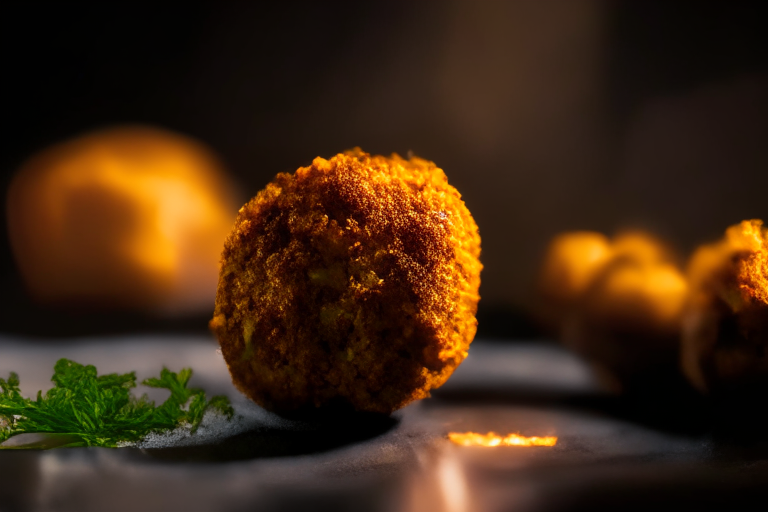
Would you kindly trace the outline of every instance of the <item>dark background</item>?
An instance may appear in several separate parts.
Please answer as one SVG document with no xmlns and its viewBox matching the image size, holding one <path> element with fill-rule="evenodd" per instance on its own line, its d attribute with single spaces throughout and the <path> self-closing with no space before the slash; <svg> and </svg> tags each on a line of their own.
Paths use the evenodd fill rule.
<svg viewBox="0 0 768 512">
<path fill-rule="evenodd" d="M 533 336 L 538 332 L 527 316 L 537 264 L 550 236 L 567 229 L 593 229 L 611 233 L 626 226 L 646 228 L 670 240 L 684 254 L 744 218 L 768 218 L 768 36 L 759 2 L 651 1 L 572 1 L 478 2 L 448 1 L 178 3 L 174 5 L 106 3 L 90 5 L 7 2 L 0 7 L 0 83 L 3 129 L 0 174 L 3 195 L 14 172 L 27 157 L 51 144 L 108 125 L 130 123 L 158 125 L 196 137 L 218 152 L 240 185 L 244 198 L 252 196 L 279 171 L 292 171 L 319 155 L 327 157 L 356 145 L 372 153 L 413 152 L 438 163 L 461 192 L 479 224 L 483 240 L 480 336 Z M 205 316 L 170 321 L 111 314 L 77 314 L 43 310 L 27 299 L 8 245 L 3 208 L 0 236 L 0 332 L 67 335 L 119 330 L 205 329 Z"/>
</svg>

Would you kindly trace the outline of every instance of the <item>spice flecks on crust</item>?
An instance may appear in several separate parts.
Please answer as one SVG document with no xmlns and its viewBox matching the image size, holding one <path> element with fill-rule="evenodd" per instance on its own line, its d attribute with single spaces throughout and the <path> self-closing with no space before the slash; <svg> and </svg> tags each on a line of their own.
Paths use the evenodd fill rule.
<svg viewBox="0 0 768 512">
<path fill-rule="evenodd" d="M 429 390 L 442 385 L 465 356 L 476 331 L 475 317 L 480 279 L 480 240 L 477 227 L 456 189 L 449 185 L 443 171 L 431 162 L 417 158 L 372 156 L 357 149 L 326 160 L 321 158 L 291 174 L 281 173 L 242 209 L 225 245 L 212 329 L 216 332 L 235 385 L 254 401 L 271 410 L 284 411 L 335 404 L 348 405 L 358 410 L 388 413 L 428 394 Z"/>
</svg>

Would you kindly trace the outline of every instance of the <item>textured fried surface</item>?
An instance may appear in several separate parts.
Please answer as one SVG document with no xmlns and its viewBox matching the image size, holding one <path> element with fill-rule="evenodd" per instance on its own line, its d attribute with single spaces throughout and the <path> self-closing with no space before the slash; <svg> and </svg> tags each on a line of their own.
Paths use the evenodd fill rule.
<svg viewBox="0 0 768 512">
<path fill-rule="evenodd" d="M 722 241 L 699 248 L 691 259 L 688 271 L 692 292 L 682 341 L 682 366 L 687 377 L 700 390 L 712 393 L 733 394 L 758 393 L 763 400 L 768 387 L 768 232 L 759 220 L 749 220 L 730 227 Z"/>
<path fill-rule="evenodd" d="M 465 356 L 475 333 L 480 269 L 480 240 L 477 227 L 455 188 L 448 184 L 445 174 L 431 162 L 416 158 L 371 156 L 357 149 L 326 160 L 320 158 L 293 174 L 282 173 L 240 210 L 235 226 L 225 244 L 212 328 L 217 335 L 236 387 L 264 408 L 280 412 L 332 405 L 388 414 L 414 400 L 429 396 L 429 390 L 442 385 Z"/>
</svg>

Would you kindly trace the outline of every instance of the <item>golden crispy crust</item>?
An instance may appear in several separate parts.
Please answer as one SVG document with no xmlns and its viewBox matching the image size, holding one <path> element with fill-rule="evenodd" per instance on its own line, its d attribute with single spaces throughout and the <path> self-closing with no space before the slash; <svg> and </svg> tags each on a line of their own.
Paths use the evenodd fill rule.
<svg viewBox="0 0 768 512">
<path fill-rule="evenodd" d="M 212 328 L 217 335 L 236 387 L 257 403 L 270 410 L 282 412 L 332 405 L 350 406 L 356 410 L 389 413 L 415 400 L 429 396 L 429 390 L 442 385 L 465 356 L 475 333 L 480 269 L 480 239 L 476 225 L 456 190 L 433 163 L 417 158 L 372 156 L 357 149 L 326 160 L 320 158 L 293 174 L 282 173 L 240 210 L 235 226 L 225 244 Z"/>
<path fill-rule="evenodd" d="M 699 248 L 691 259 L 688 270 L 692 291 L 682 337 L 682 368 L 691 383 L 703 392 L 728 396 L 759 395 L 762 401 L 768 388 L 768 232 L 759 220 L 749 220 L 730 227 L 722 241 Z"/>
</svg>

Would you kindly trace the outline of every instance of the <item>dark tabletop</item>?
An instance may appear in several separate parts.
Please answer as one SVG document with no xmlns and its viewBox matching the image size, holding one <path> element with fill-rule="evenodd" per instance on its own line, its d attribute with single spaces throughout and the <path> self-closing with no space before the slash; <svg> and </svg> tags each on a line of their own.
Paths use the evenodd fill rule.
<svg viewBox="0 0 768 512">
<path fill-rule="evenodd" d="M 630 400 L 602 392 L 586 364 L 556 346 L 543 343 L 474 342 L 468 358 L 449 381 L 429 399 L 411 405 L 389 417 L 361 415 L 284 420 L 248 402 L 234 390 L 214 340 L 206 337 L 141 336 L 74 340 L 67 342 L 0 337 L 0 375 L 19 372 L 22 392 L 29 395 L 48 387 L 53 364 L 60 356 L 96 365 L 101 373 L 136 370 L 139 379 L 158 373 L 163 364 L 174 370 L 189 366 L 196 370 L 191 384 L 231 396 L 238 415 L 232 423 L 210 415 L 196 435 L 181 432 L 149 439 L 139 446 L 115 449 L 91 448 L 0 452 L 0 510 L 91 511 L 245 510 L 422 511 L 429 512 L 619 510 L 765 510 L 760 501 L 768 498 L 768 452 L 760 435 L 741 433 L 738 425 L 725 435 L 712 426 L 712 412 L 699 400 L 683 395 L 665 399 Z M 558 436 L 555 447 L 461 447 L 445 438 L 450 431 L 517 433 L 528 436 Z M 163 400 L 162 391 L 154 391 L 150 398 Z"/>
</svg>

